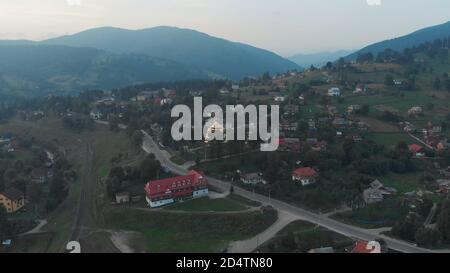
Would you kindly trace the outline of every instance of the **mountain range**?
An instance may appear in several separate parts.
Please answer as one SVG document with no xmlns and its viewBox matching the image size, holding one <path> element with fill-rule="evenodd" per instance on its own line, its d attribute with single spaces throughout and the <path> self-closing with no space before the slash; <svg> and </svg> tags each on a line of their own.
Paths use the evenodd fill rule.
<svg viewBox="0 0 450 273">
<path fill-rule="evenodd" d="M 192 30 L 169 27 L 158 27 L 140 30 L 130 30 L 108 27 L 89 30 L 72 35 L 59 37 L 38 42 L 25 40 L 9 41 L 0 41 L 0 56 L 2 60 L 0 67 L 0 94 L 26 93 L 38 95 L 53 92 L 74 92 L 92 88 L 109 88 L 146 82 L 183 80 L 188 79 L 210 79 L 225 78 L 237 81 L 248 76 L 257 76 L 266 72 L 273 73 L 284 72 L 301 68 L 298 65 L 271 52 L 244 44 L 232 42 Z"/>
<path fill-rule="evenodd" d="M 190 79 L 224 79 L 239 80 L 245 77 L 261 75 L 266 72 L 273 74 L 300 69 L 311 65 L 320 66 L 346 55 L 348 60 L 355 59 L 359 54 L 368 52 L 377 53 L 389 48 L 399 50 L 437 39 L 450 37 L 450 22 L 440 25 L 426 28 L 404 36 L 370 45 L 354 53 L 343 51 L 292 56 L 289 60 L 269 51 L 215 37 L 193 30 L 165 26 L 138 30 L 130 30 L 108 27 L 93 29 L 74 34 L 41 41 L 18 40 L 14 41 L 0 41 L 0 96 L 36 96 L 50 93 L 69 94 L 88 89 L 107 89 L 149 82 L 172 81 Z"/>
<path fill-rule="evenodd" d="M 370 52 L 375 55 L 380 52 L 384 51 L 386 49 L 392 49 L 397 51 L 401 51 L 406 48 L 410 48 L 414 46 L 417 46 L 425 42 L 432 42 L 437 39 L 450 38 L 450 20 L 449 22 L 442 24 L 425 28 L 414 32 L 410 34 L 396 38 L 376 43 L 368 46 L 346 57 L 346 59 L 353 60 L 357 58 L 359 54 L 369 53 Z"/>
</svg>

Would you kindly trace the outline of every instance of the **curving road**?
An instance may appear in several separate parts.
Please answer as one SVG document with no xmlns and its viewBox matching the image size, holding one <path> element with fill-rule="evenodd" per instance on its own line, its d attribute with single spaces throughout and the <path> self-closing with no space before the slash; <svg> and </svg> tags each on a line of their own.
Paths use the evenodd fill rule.
<svg viewBox="0 0 450 273">
<path fill-rule="evenodd" d="M 432 250 L 421 248 L 409 243 L 379 234 L 378 230 L 370 230 L 364 229 L 350 225 L 331 219 L 326 216 L 317 214 L 312 212 L 269 197 L 254 193 L 235 186 L 235 193 L 248 199 L 260 202 L 265 205 L 270 205 L 281 212 L 294 215 L 302 219 L 349 237 L 361 240 L 370 241 L 379 238 L 383 238 L 387 243 L 389 248 L 400 252 L 409 253 L 435 253 L 444 252 L 448 254 L 449 250 Z M 189 171 L 181 166 L 174 164 L 170 159 L 170 155 L 168 152 L 161 150 L 159 146 L 155 143 L 152 137 L 147 132 L 143 131 L 143 150 L 148 153 L 153 153 L 163 166 L 167 168 L 174 173 L 180 175 L 184 175 Z M 210 184 L 226 192 L 229 188 L 231 183 L 220 180 L 214 178 L 208 177 Z"/>
</svg>

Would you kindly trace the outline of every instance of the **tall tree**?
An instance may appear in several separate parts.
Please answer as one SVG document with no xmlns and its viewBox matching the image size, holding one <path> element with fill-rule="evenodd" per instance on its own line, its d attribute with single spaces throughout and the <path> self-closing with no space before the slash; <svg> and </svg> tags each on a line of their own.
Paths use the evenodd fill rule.
<svg viewBox="0 0 450 273">
<path fill-rule="evenodd" d="M 447 200 L 443 205 L 440 214 L 438 218 L 438 228 L 439 230 L 442 234 L 444 240 L 448 242 L 449 240 L 450 242 L 450 200 Z"/>
<path fill-rule="evenodd" d="M 5 239 L 6 239 L 10 232 L 10 227 L 7 216 L 7 213 L 5 209 L 1 204 L 0 207 L 0 242 L 1 242 Z"/>
</svg>

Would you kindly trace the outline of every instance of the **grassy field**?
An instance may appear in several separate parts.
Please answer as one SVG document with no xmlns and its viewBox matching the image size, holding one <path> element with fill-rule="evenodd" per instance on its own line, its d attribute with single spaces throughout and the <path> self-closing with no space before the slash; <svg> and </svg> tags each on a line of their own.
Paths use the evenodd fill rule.
<svg viewBox="0 0 450 273">
<path fill-rule="evenodd" d="M 380 180 L 385 186 L 392 187 L 396 188 L 398 192 L 398 195 L 403 195 L 404 193 L 414 191 L 419 189 L 423 186 L 420 181 L 420 177 L 424 174 L 423 173 L 419 173 L 399 174 L 391 173 L 386 176 L 382 177 L 379 177 Z"/>
<path fill-rule="evenodd" d="M 387 199 L 381 203 L 367 206 L 366 207 L 357 209 L 351 212 L 338 213 L 332 216 L 332 218 L 343 222 L 349 224 L 357 226 L 364 228 L 376 228 L 389 227 L 394 225 L 397 220 L 405 216 L 408 212 L 408 208 L 402 207 L 398 199 L 396 198 L 390 198 L 392 199 Z"/>
<path fill-rule="evenodd" d="M 276 211 L 257 212 L 230 214 L 202 214 L 196 215 L 184 213 L 169 213 L 142 211 L 123 208 L 115 209 L 106 212 L 106 224 L 110 227 L 115 229 L 128 230 L 140 232 L 144 235 L 148 252 L 159 253 L 214 252 L 218 252 L 222 249 L 226 248 L 231 241 L 240 240 L 244 240 L 262 232 L 276 221 L 277 215 Z"/>
<path fill-rule="evenodd" d="M 197 199 L 182 203 L 178 203 L 174 205 L 166 207 L 167 210 L 182 211 L 205 212 L 225 212 L 242 211 L 247 209 L 247 207 L 240 203 L 234 200 L 228 198 L 214 199 L 205 198 Z"/>
<path fill-rule="evenodd" d="M 4 247 L 0 246 L 0 253 L 43 253 L 47 252 L 53 238 L 53 233 L 40 233 L 42 234 L 37 234 L 22 236 L 18 238 L 14 238 L 12 247 Z"/>
<path fill-rule="evenodd" d="M 389 148 L 395 146 L 401 142 L 405 142 L 410 145 L 411 144 L 415 144 L 413 143 L 419 144 L 417 141 L 412 138 L 407 134 L 403 133 L 373 133 L 368 136 L 368 138 L 374 141 L 379 144 Z"/>
</svg>

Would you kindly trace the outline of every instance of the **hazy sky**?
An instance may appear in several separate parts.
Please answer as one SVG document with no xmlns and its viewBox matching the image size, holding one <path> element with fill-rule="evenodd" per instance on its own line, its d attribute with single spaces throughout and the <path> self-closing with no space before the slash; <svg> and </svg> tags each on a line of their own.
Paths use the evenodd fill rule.
<svg viewBox="0 0 450 273">
<path fill-rule="evenodd" d="M 253 45 L 271 50 L 285 56 L 295 53 L 310 53 L 324 50 L 355 49 L 377 41 L 402 35 L 424 27 L 446 22 L 450 20 L 450 0 L 444 0 L 0 0 L 0 39 L 43 39 L 56 36 L 75 33 L 87 29 L 102 26 L 111 26 L 134 29 L 165 25 L 194 29 L 216 36 Z"/>
</svg>

